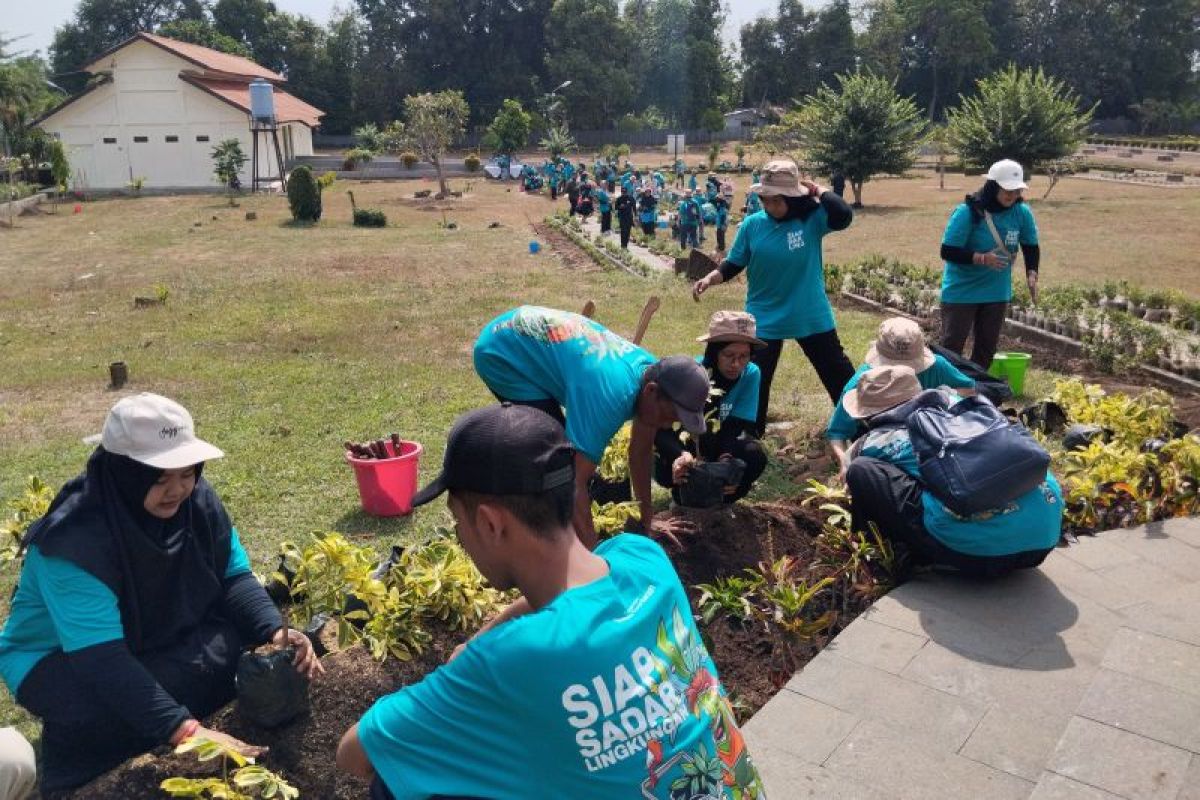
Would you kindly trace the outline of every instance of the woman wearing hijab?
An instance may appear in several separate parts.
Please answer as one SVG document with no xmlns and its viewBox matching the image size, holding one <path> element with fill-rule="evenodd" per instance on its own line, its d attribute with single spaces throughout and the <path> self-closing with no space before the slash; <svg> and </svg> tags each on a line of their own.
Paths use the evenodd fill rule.
<svg viewBox="0 0 1200 800">
<path fill-rule="evenodd" d="M 111 411 L 84 473 L 64 485 L 45 515 L 31 526 L 24 541 L 25 555 L 9 618 L 0 634 L 0 674 L 20 705 L 42 720 L 42 790 L 74 788 L 154 747 L 200 735 L 254 756 L 262 750 L 201 726 L 199 721 L 234 699 L 234 674 L 241 649 L 268 643 L 296 648 L 295 667 L 309 678 L 322 670 L 305 635 L 288 629 L 256 578 L 224 507 L 202 474 L 205 461 L 224 456 L 221 450 L 195 436 L 191 415 L 177 402 L 147 392 L 120 400 Z"/>
<path fill-rule="evenodd" d="M 832 402 L 836 403 L 855 370 L 838 339 L 833 312 L 824 287 L 822 240 L 827 233 L 848 228 L 854 215 L 843 199 L 809 181 L 801 180 L 798 168 L 793 161 L 781 160 L 768 163 L 762 170 L 761 182 L 750 187 L 761 199 L 763 210 L 744 219 L 738 229 L 730 252 L 720 266 L 694 284 L 693 294 L 697 302 L 703 292 L 746 271 L 748 283 L 746 309 L 758 321 L 758 335 L 767 345 L 755 353 L 754 360 L 763 374 L 756 425 L 758 437 L 764 436 L 771 385 L 785 339 L 795 339 L 814 368 Z"/>
<path fill-rule="evenodd" d="M 967 196 L 951 215 L 944 234 L 940 254 L 945 262 L 941 294 L 943 331 L 942 346 L 962 355 L 969 334 L 975 336 L 971 360 L 985 370 L 989 367 L 996 352 L 1008 305 L 1012 297 L 1012 266 L 1019 248 L 1024 258 L 1027 284 L 1033 301 L 1037 302 L 1040 255 L 1037 224 L 1021 193 L 1026 187 L 1022 165 L 1012 160 L 1001 160 L 990 167 L 985 184 L 976 194 Z"/>
<path fill-rule="evenodd" d="M 739 311 L 719 310 L 712 315 L 707 332 L 696 340 L 706 344 L 704 355 L 697 360 L 709 372 L 711 390 L 703 412 L 706 420 L 715 420 L 717 425 L 709 424 L 709 432 L 700 435 L 694 448 L 684 444 L 679 430 L 660 430 L 655 437 L 655 479 L 661 485 L 672 490 L 687 479 L 687 473 L 700 461 L 717 461 L 732 458 L 741 459 L 746 465 L 740 484 L 726 488 L 725 503 L 732 503 L 746 496 L 766 467 L 767 455 L 755 434 L 761 374 L 751 359 L 752 352 L 767 345 L 756 336 L 756 322 L 752 315 Z"/>
</svg>

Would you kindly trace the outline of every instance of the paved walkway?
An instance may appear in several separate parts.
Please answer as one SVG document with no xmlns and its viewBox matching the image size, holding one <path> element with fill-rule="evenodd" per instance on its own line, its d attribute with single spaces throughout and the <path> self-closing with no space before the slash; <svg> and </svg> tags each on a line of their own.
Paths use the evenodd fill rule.
<svg viewBox="0 0 1200 800">
<path fill-rule="evenodd" d="M 652 252 L 648 249 L 630 241 L 627 249 L 648 268 L 655 271 L 673 273 L 673 262 Z M 583 232 L 591 239 L 600 234 L 600 225 L 598 212 L 589 216 L 582 224 Z M 619 230 L 614 226 L 609 235 L 619 242 Z M 660 231 L 659 236 L 665 235 Z"/>
<path fill-rule="evenodd" d="M 1200 800 L 1200 520 L 1180 520 L 1106 533 L 1052 553 L 1042 568 L 992 583 L 973 583 L 938 575 L 913 581 L 887 595 L 837 637 L 745 726 L 745 736 L 772 798 L 975 800 L 1031 798 L 1038 800 Z"/>
</svg>

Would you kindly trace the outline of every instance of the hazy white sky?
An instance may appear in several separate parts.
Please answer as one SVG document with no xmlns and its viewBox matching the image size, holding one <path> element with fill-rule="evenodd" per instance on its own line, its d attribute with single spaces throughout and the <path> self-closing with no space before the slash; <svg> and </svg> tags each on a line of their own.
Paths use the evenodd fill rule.
<svg viewBox="0 0 1200 800">
<path fill-rule="evenodd" d="M 62 24 L 70 18 L 77 0 L 0 0 L 0 37 L 26 36 L 13 49 L 46 51 L 52 39 L 54 28 Z M 728 0 L 730 13 L 726 33 L 727 40 L 736 42 L 737 32 L 743 22 L 750 20 L 761 12 L 775 9 L 777 0 Z M 348 7 L 351 3 L 345 0 L 273 0 L 276 6 L 285 11 L 304 14 L 322 22 L 327 20 L 335 6 Z M 823 5 L 825 0 L 811 0 L 807 5 L 815 7 Z"/>
</svg>

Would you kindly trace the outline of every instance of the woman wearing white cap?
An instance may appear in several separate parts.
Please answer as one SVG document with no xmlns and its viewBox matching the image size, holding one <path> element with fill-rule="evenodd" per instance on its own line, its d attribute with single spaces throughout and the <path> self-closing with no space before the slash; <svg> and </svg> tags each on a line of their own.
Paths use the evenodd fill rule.
<svg viewBox="0 0 1200 800">
<path fill-rule="evenodd" d="M 914 371 L 909 366 L 893 365 L 871 368 L 843 399 L 849 415 L 869 423 L 869 431 L 852 447 L 845 481 L 851 497 L 853 529 L 865 532 L 873 525 L 880 534 L 905 549 L 914 562 L 949 566 L 973 576 L 996 577 L 1018 569 L 1037 567 L 1058 544 L 1063 508 L 1060 486 L 1048 470 L 1043 481 L 997 508 L 967 516 L 956 514 L 922 482 L 920 468 L 906 422 L 913 410 L 926 395 Z"/>
<path fill-rule="evenodd" d="M 714 461 L 737 458 L 746 464 L 738 485 L 726 487 L 725 503 L 732 503 L 746 496 L 767 466 L 767 455 L 755 433 L 761 374 L 751 359 L 752 352 L 767 345 L 756 336 L 756 323 L 753 315 L 738 311 L 718 310 L 712 315 L 707 332 L 696 340 L 706 344 L 705 353 L 697 360 L 708 372 L 712 389 L 704 407 L 704 417 L 718 422 L 717 429 L 700 435 L 691 449 L 681 439 L 681 431 L 660 429 L 655 436 L 655 481 L 665 488 L 676 489 L 699 460 Z"/>
<path fill-rule="evenodd" d="M 1001 160 L 990 166 L 985 184 L 976 194 L 967 196 L 951 215 L 942 240 L 941 255 L 945 262 L 941 296 L 942 308 L 942 346 L 962 355 L 968 336 L 974 335 L 971 360 L 985 369 L 989 367 L 997 349 L 1008 303 L 1012 297 L 1012 266 L 1019 248 L 1024 258 L 1027 285 L 1035 304 L 1037 299 L 1040 256 L 1037 226 L 1032 212 L 1021 195 L 1026 186 L 1022 165 L 1012 160 Z"/>
<path fill-rule="evenodd" d="M 822 240 L 827 233 L 848 228 L 854 214 L 842 198 L 807 180 L 802 180 L 795 162 L 782 160 L 769 162 L 762 170 L 761 181 L 750 188 L 761 198 L 764 210 L 746 217 L 737 230 L 731 250 L 719 267 L 695 283 L 692 291 L 696 301 L 710 287 L 729 281 L 745 269 L 748 283 L 745 309 L 757 319 L 759 337 L 767 343 L 753 358 L 763 374 L 756 431 L 761 438 L 765 430 L 770 388 L 785 339 L 795 339 L 813 366 L 832 402 L 836 402 L 855 369 L 838 339 L 833 311 L 824 287 Z"/>
<path fill-rule="evenodd" d="M 287 628 L 256 577 L 222 503 L 202 475 L 204 462 L 224 455 L 220 449 L 196 437 L 191 416 L 181 405 L 158 395 L 145 393 L 121 399 L 112 409 L 85 470 L 58 493 L 46 515 L 29 527 L 18 587 L 0 639 L 0 674 L 19 703 L 42 721 L 42 790 L 77 787 L 128 759 L 158 746 L 201 734 L 253 756 L 262 750 L 201 727 L 199 721 L 234 698 L 234 674 L 241 649 L 266 643 L 296 648 L 296 667 L 307 676 L 323 671 L 305 635 Z"/>
<path fill-rule="evenodd" d="M 861 365 L 846 386 L 842 397 L 836 404 L 827 426 L 826 436 L 839 462 L 842 474 L 849 465 L 847 450 L 849 442 L 857 438 L 861 431 L 860 423 L 847 413 L 844 403 L 845 396 L 853 391 L 864 373 L 875 367 L 894 365 L 910 367 L 916 374 L 922 388 L 931 389 L 943 386 L 958 390 L 961 395 L 973 392 L 976 382 L 965 375 L 940 354 L 935 354 L 927 347 L 919 323 L 904 317 L 892 317 L 881 323 L 876 341 L 870 346 Z"/>
</svg>

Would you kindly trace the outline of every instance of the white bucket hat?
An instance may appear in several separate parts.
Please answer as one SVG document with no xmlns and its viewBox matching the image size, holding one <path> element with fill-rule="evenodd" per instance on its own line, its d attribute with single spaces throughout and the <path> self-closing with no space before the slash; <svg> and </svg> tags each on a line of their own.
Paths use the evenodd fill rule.
<svg viewBox="0 0 1200 800">
<path fill-rule="evenodd" d="M 932 351 L 926 346 L 923 334 L 918 323 L 910 319 L 902 317 L 894 317 L 885 320 L 881 323 L 876 341 L 869 347 L 865 357 L 866 363 L 873 367 L 892 365 L 900 365 L 907 366 L 920 373 L 934 365 L 936 359 Z"/>
<path fill-rule="evenodd" d="M 195 436 L 193 418 L 183 406 L 168 398 L 152 393 L 140 393 L 122 399 L 116 403 L 107 416 L 102 433 L 84 439 L 85 443 L 102 445 L 107 452 L 128 457 L 149 466 L 161 469 L 181 469 L 224 456 L 223 451 Z"/>
<path fill-rule="evenodd" d="M 987 178 L 998 183 L 1004 189 L 1008 191 L 1014 191 L 1027 188 L 1027 184 L 1024 180 L 1024 171 L 1022 166 L 1014 160 L 1006 159 L 994 163 L 989 169 Z"/>
</svg>

